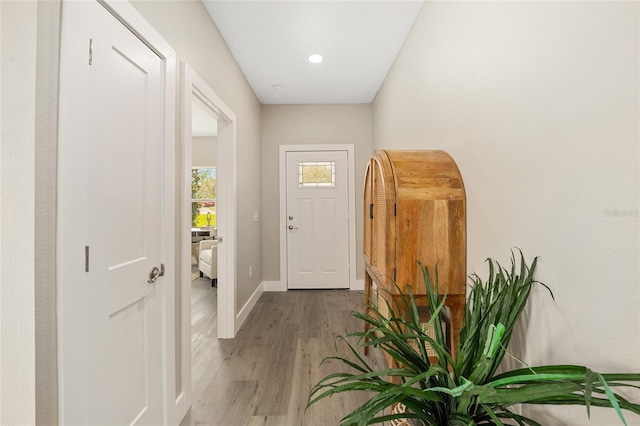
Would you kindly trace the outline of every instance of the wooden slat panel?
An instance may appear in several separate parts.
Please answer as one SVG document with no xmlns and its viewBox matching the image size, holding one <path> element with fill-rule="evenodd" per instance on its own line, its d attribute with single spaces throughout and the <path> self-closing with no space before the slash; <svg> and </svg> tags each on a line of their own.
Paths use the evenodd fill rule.
<svg viewBox="0 0 640 426">
<path fill-rule="evenodd" d="M 364 255 L 366 259 L 370 260 L 372 255 L 372 244 L 373 240 L 372 236 L 373 228 L 373 220 L 371 217 L 371 207 L 373 204 L 373 178 L 372 173 L 373 173 L 371 161 L 370 160 L 367 166 L 365 177 L 364 192 L 363 219 L 364 229 L 363 238 L 364 238 L 363 247 Z"/>
<path fill-rule="evenodd" d="M 373 233 L 374 231 L 373 244 L 373 249 L 374 265 L 378 267 L 384 275 L 387 273 L 386 264 L 387 255 L 386 250 L 387 214 L 386 191 L 384 179 L 379 163 L 374 162 L 374 201 L 373 199 L 374 206 Z"/>
<path fill-rule="evenodd" d="M 421 200 L 464 200 L 465 195 L 463 190 L 457 188 L 453 190 L 449 188 L 418 188 L 402 187 L 398 189 L 398 198 L 402 199 Z"/>
</svg>

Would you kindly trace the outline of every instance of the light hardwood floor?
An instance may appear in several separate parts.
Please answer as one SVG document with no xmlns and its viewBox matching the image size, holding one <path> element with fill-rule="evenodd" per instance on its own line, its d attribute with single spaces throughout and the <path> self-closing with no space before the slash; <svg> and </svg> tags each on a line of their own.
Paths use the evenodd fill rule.
<svg viewBox="0 0 640 426">
<path fill-rule="evenodd" d="M 333 371 L 345 371 L 342 363 L 332 362 L 319 366 L 324 357 L 334 355 L 349 356 L 349 351 L 345 344 L 337 343 L 336 336 L 362 329 L 362 323 L 351 316 L 350 312 L 361 307 L 363 297 L 361 293 L 341 290 L 293 291 L 263 294 L 235 339 L 221 340 L 216 339 L 216 288 L 211 288 L 209 279 L 197 279 L 192 284 L 192 353 L 193 407 L 180 425 L 246 425 L 250 426 L 267 425 L 338 425 L 341 418 L 366 400 L 366 395 L 353 393 L 335 396 L 320 402 L 305 411 L 310 389 L 321 378 Z"/>
</svg>

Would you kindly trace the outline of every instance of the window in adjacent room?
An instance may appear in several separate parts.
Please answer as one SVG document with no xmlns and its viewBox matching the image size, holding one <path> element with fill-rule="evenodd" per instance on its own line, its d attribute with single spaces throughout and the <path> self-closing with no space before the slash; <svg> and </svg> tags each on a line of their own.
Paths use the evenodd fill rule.
<svg viewBox="0 0 640 426">
<path fill-rule="evenodd" d="M 209 226 L 216 227 L 216 167 L 200 167 L 198 168 L 192 168 L 192 178 L 191 182 L 192 198 L 192 227 L 205 227 Z"/>
</svg>

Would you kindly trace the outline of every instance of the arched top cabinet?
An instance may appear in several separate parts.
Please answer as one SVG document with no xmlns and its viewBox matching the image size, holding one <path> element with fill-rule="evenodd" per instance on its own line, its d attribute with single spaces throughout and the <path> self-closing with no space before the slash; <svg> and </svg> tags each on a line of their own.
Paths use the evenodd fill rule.
<svg viewBox="0 0 640 426">
<path fill-rule="evenodd" d="M 463 181 L 455 161 L 445 151 L 409 150 L 376 150 L 368 165 L 365 179 L 364 200 L 364 231 L 365 289 L 369 295 L 372 281 L 381 289 L 379 296 L 398 293 L 395 283 L 405 294 L 409 286 L 417 296 L 424 296 L 425 288 L 418 261 L 430 269 L 432 277 L 437 263 L 440 293 L 447 294 L 447 304 L 451 310 L 452 332 L 455 347 L 462 319 L 465 297 L 466 269 L 466 199 Z"/>
</svg>

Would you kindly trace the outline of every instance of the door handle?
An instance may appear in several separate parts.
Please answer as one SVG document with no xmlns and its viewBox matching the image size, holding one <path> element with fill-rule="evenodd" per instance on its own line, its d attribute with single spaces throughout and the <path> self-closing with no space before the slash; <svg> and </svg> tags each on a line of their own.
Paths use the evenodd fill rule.
<svg viewBox="0 0 640 426">
<path fill-rule="evenodd" d="M 293 225 L 289 225 L 288 228 L 290 230 L 298 229 L 298 227 L 294 227 Z"/>
<path fill-rule="evenodd" d="M 146 281 L 150 284 L 153 284 L 159 277 L 164 276 L 165 272 L 165 268 L 164 264 L 161 264 L 160 270 L 158 267 L 154 266 L 151 270 L 149 274 L 149 279 Z"/>
</svg>

